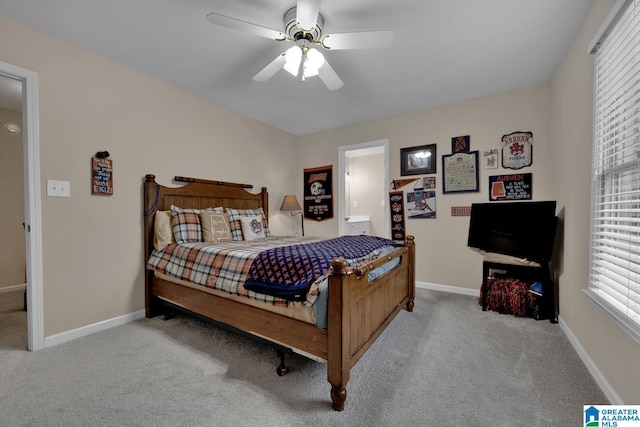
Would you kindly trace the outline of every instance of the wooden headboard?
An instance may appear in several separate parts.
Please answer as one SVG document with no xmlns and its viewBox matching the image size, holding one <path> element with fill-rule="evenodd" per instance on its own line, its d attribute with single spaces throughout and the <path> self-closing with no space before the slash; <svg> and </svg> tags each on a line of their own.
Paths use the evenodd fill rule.
<svg viewBox="0 0 640 427">
<path fill-rule="evenodd" d="M 262 207 L 268 221 L 268 193 L 266 187 L 262 187 L 261 192 L 254 194 L 246 190 L 253 189 L 252 185 L 234 183 L 176 176 L 172 181 L 187 184 L 179 187 L 167 187 L 157 184 L 153 174 L 147 174 L 145 178 L 143 200 L 145 257 L 144 261 L 147 293 L 148 299 L 148 290 L 151 283 L 151 272 L 146 270 L 146 265 L 153 248 L 155 213 L 159 211 L 170 210 L 172 205 L 187 209 L 201 209 L 219 207 L 242 209 L 256 209 Z"/>
<path fill-rule="evenodd" d="M 268 193 L 266 187 L 262 187 L 261 192 L 256 194 L 246 191 L 254 187 L 250 185 L 175 176 L 174 182 L 188 183 L 180 187 L 166 187 L 155 183 L 155 175 L 149 174 L 145 176 L 143 206 L 145 222 L 145 241 L 150 244 L 153 240 L 153 228 L 156 211 L 170 210 L 172 205 L 187 209 L 201 209 L 219 207 L 242 209 L 256 209 L 262 207 L 268 221 Z"/>
</svg>

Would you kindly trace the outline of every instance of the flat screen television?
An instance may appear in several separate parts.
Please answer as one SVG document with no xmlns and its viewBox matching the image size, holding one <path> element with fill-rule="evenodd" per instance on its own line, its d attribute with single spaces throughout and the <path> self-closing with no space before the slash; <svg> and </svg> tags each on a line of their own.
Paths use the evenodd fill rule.
<svg viewBox="0 0 640 427">
<path fill-rule="evenodd" d="M 467 246 L 488 252 L 494 252 L 537 261 L 549 261 L 552 254 L 557 226 L 556 207 L 556 201 L 533 201 L 529 202 L 499 202 L 472 204 Z"/>
</svg>

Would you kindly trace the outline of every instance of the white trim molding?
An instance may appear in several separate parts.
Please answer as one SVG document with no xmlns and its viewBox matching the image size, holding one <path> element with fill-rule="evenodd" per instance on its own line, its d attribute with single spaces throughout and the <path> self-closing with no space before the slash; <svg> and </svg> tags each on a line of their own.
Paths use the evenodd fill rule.
<svg viewBox="0 0 640 427">
<path fill-rule="evenodd" d="M 27 289 L 26 288 L 26 284 L 17 284 L 19 285 L 14 285 L 0 288 L 0 293 L 9 292 L 23 290 Z"/>
<path fill-rule="evenodd" d="M 50 336 L 46 337 L 44 341 L 45 347 L 49 347 L 73 340 L 115 327 L 120 326 L 125 324 L 145 317 L 145 310 L 142 310 L 127 314 L 103 321 Z"/>
<path fill-rule="evenodd" d="M 480 294 L 480 290 L 459 287 L 446 285 L 434 284 L 435 283 L 420 282 L 416 281 L 416 287 L 419 288 L 438 291 L 467 295 L 472 296 L 479 297 Z"/>
<path fill-rule="evenodd" d="M 579 341 L 560 315 L 558 318 L 558 324 L 576 351 L 588 370 L 611 404 L 616 405 L 623 405 L 624 403 L 603 374 L 598 368 Z"/>
</svg>

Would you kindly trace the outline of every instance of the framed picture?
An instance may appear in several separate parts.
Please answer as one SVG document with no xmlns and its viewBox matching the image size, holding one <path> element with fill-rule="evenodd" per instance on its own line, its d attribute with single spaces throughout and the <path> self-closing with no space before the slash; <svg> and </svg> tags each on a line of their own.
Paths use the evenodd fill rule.
<svg viewBox="0 0 640 427">
<path fill-rule="evenodd" d="M 443 170 L 443 194 L 455 193 L 474 192 L 479 192 L 478 151 L 472 151 L 467 153 L 463 152 L 459 152 L 454 154 L 442 156 Z"/>
<path fill-rule="evenodd" d="M 436 173 L 436 144 L 430 144 L 432 145 L 427 145 L 404 148 L 401 148 L 401 176 L 427 174 L 431 174 Z"/>
</svg>

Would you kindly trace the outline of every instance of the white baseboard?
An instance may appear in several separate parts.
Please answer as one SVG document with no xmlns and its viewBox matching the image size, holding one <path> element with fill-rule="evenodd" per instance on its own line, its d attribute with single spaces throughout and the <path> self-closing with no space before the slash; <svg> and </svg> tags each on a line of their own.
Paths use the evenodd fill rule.
<svg viewBox="0 0 640 427">
<path fill-rule="evenodd" d="M 424 282 L 420 282 L 416 281 L 416 287 L 419 288 L 446 292 L 466 295 L 478 297 L 480 292 L 479 289 L 472 289 L 453 286 L 443 285 L 431 283 Z"/>
<path fill-rule="evenodd" d="M 558 318 L 558 324 L 576 351 L 588 370 L 611 404 L 616 405 L 623 405 L 625 404 L 590 357 L 582 345 L 564 321 L 560 315 Z"/>
<path fill-rule="evenodd" d="M 101 331 L 125 324 L 142 318 L 145 316 L 145 310 L 141 310 L 136 312 L 131 313 L 96 323 L 68 331 L 50 336 L 45 338 L 44 343 L 46 348 L 66 342 Z"/>
<path fill-rule="evenodd" d="M 26 284 L 17 284 L 19 285 L 15 285 L 6 287 L 1 287 L 0 289 L 0 293 L 5 292 L 9 292 L 13 291 L 22 290 L 26 289 Z"/>
</svg>

